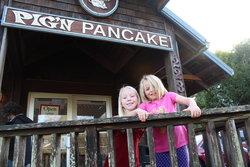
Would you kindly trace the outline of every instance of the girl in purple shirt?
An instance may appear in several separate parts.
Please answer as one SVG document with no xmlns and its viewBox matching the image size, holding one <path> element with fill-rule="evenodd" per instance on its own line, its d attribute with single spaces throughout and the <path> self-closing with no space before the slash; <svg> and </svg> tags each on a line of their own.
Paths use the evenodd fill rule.
<svg viewBox="0 0 250 167">
<path fill-rule="evenodd" d="M 181 104 L 189 106 L 182 111 L 191 111 L 191 117 L 195 118 L 201 116 L 201 110 L 197 105 L 193 98 L 188 98 L 177 94 L 173 92 L 168 92 L 159 78 L 153 75 L 144 75 L 140 82 L 140 95 L 143 103 L 138 107 L 146 111 L 150 114 L 169 113 L 176 112 L 176 104 Z M 171 166 L 169 152 L 167 133 L 165 128 L 154 128 L 153 132 L 154 136 L 154 140 L 156 156 L 156 161 L 157 167 L 166 167 Z M 187 129 L 182 125 L 179 126 L 175 126 L 174 130 L 175 140 L 175 144 L 177 151 L 178 165 L 181 167 L 189 167 L 189 160 L 187 144 L 188 144 Z"/>
</svg>

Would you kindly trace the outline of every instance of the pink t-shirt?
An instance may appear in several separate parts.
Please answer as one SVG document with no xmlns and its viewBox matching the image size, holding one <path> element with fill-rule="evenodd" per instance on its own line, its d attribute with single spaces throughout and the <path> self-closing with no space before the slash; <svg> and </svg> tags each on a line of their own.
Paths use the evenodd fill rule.
<svg viewBox="0 0 250 167">
<path fill-rule="evenodd" d="M 157 101 L 149 102 L 144 102 L 138 107 L 144 110 L 145 110 L 151 114 L 168 113 L 176 112 L 176 98 L 177 94 L 173 92 L 167 92 L 161 99 Z M 168 152 L 169 150 L 168 143 L 168 139 L 166 131 L 162 131 L 161 128 L 154 128 L 153 131 L 155 147 L 155 152 L 159 153 L 162 152 Z M 188 144 L 188 139 L 187 130 L 185 126 L 181 125 L 179 126 L 175 126 L 174 129 L 175 144 L 176 148 L 179 148 L 183 146 Z"/>
</svg>

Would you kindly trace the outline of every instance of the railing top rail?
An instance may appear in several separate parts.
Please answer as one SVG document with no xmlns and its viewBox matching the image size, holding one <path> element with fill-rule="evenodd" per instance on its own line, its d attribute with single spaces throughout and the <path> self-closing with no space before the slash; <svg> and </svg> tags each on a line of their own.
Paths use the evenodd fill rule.
<svg viewBox="0 0 250 167">
<path fill-rule="evenodd" d="M 212 121 L 224 121 L 230 119 L 242 119 L 250 117 L 250 105 L 241 105 L 243 106 L 238 106 L 219 108 L 207 109 L 202 111 L 202 116 L 198 118 L 194 119 L 190 117 L 190 112 L 178 112 L 174 113 L 162 114 L 150 115 L 146 122 L 142 122 L 136 117 L 117 117 L 101 119 L 81 120 L 64 121 L 52 122 L 39 123 L 23 124 L 10 125 L 0 126 L 0 137 L 3 136 L 29 135 L 36 134 L 66 133 L 73 132 L 80 132 L 84 131 L 86 127 L 93 126 L 100 130 L 114 129 L 134 128 L 157 127 L 171 125 L 175 125 L 193 123 L 202 123 Z"/>
</svg>

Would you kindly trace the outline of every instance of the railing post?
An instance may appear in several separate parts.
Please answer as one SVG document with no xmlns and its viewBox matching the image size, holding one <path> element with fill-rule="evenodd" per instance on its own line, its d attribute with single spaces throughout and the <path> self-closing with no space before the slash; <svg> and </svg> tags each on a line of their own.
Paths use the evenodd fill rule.
<svg viewBox="0 0 250 167">
<path fill-rule="evenodd" d="M 43 140 L 42 135 L 33 135 L 32 148 L 32 154 L 31 167 L 42 167 L 43 165 L 43 149 L 42 151 L 43 145 Z"/>
<path fill-rule="evenodd" d="M 1 141 L 0 156 L 0 164 L 4 166 L 7 166 L 8 161 L 9 149 L 10 142 L 10 138 L 6 137 L 3 137 Z"/>
<path fill-rule="evenodd" d="M 13 158 L 13 167 L 23 167 L 25 163 L 25 159 L 26 147 L 26 143 L 27 137 L 20 136 L 16 136 L 15 139 L 14 155 Z"/>
<path fill-rule="evenodd" d="M 114 145 L 113 130 L 109 130 L 107 131 L 108 133 L 108 159 L 109 167 L 116 167 L 116 159 Z"/>
<path fill-rule="evenodd" d="M 208 145 L 211 161 L 211 166 L 217 166 L 215 167 L 223 166 L 223 161 L 222 161 L 219 149 L 220 146 L 219 145 L 216 134 L 214 122 L 208 122 L 207 127 L 206 134 L 207 132 Z"/>
<path fill-rule="evenodd" d="M 232 166 L 235 167 L 243 167 L 244 165 L 244 163 L 241 150 L 240 151 L 240 147 L 237 133 L 236 129 L 235 122 L 233 119 L 229 119 L 226 123 L 226 131 L 228 139 L 231 152 L 231 156 Z"/>
<path fill-rule="evenodd" d="M 149 149 L 149 150 L 150 166 L 152 167 L 156 167 L 156 163 L 155 152 L 154 142 L 153 129 L 152 127 L 148 127 L 147 129 L 146 127 L 147 138 L 147 142 Z"/>
<path fill-rule="evenodd" d="M 234 167 L 230 165 L 232 164 L 231 161 L 230 155 L 231 156 L 230 154 L 231 152 L 228 146 L 229 146 L 228 142 L 228 138 L 226 133 L 224 133 L 224 131 L 219 132 L 221 133 L 221 137 L 224 151 L 226 160 L 227 162 L 227 166 L 230 167 Z"/>
<path fill-rule="evenodd" d="M 249 118 L 245 120 L 245 125 L 246 131 L 245 135 L 248 147 L 249 145 L 250 147 L 250 118 Z M 248 160 L 250 163 L 250 148 L 248 148 Z"/>
<path fill-rule="evenodd" d="M 195 136 L 195 131 L 194 124 L 190 123 L 192 124 L 188 124 L 187 129 L 188 127 L 188 138 L 189 142 L 188 146 L 189 150 L 190 164 L 191 167 L 198 167 L 200 166 L 197 150 L 197 148 Z"/>
<path fill-rule="evenodd" d="M 133 129 L 126 129 L 127 135 L 128 152 L 129 156 L 128 154 L 129 160 L 129 166 L 131 167 L 135 167 L 135 153 L 134 146 L 133 133 Z"/>
<path fill-rule="evenodd" d="M 54 134 L 50 135 L 52 136 L 51 143 L 52 147 L 50 161 L 50 166 L 53 167 L 57 167 L 61 165 L 61 134 Z"/>
<path fill-rule="evenodd" d="M 78 133 L 74 132 L 71 132 L 70 135 L 70 167 L 75 167 L 79 166 L 78 161 L 79 154 L 78 147 Z"/>
<path fill-rule="evenodd" d="M 168 125 L 167 128 L 168 141 L 169 151 L 171 163 L 171 167 L 178 167 L 178 162 L 177 157 L 175 144 L 174 139 L 174 126 L 172 125 Z"/>
<path fill-rule="evenodd" d="M 97 132 L 96 127 L 87 127 L 86 130 L 86 148 L 85 165 L 88 167 L 97 167 L 97 156 L 98 158 L 97 154 L 98 150 L 97 143 Z"/>
</svg>

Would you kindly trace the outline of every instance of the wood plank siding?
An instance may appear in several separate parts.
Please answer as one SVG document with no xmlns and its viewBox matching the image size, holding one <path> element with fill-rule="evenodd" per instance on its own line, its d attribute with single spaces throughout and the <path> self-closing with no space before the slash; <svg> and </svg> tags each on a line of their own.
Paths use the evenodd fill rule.
<svg viewBox="0 0 250 167">
<path fill-rule="evenodd" d="M 124 26 L 158 33 L 165 34 L 164 22 L 164 18 L 159 15 L 158 11 L 151 6 L 147 3 L 142 0 L 135 1 L 131 0 L 120 0 L 118 9 L 115 13 L 107 18 L 97 18 L 90 15 L 83 10 L 77 0 L 18 0 L 14 0 L 12 6 L 15 7 L 40 12 L 77 18 L 79 19 L 83 19 L 101 22 L 120 26 Z"/>
</svg>

